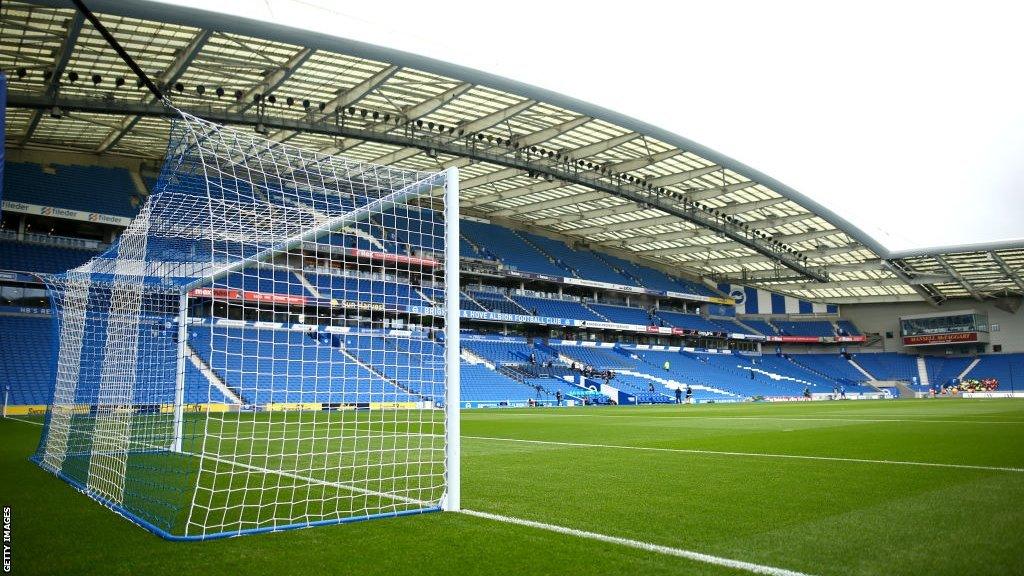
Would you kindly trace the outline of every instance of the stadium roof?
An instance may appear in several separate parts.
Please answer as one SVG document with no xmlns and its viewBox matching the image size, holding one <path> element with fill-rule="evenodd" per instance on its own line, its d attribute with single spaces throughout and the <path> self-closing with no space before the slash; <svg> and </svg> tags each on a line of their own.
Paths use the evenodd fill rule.
<svg viewBox="0 0 1024 576">
<path fill-rule="evenodd" d="M 215 121 L 253 127 L 274 140 L 361 160 L 425 170 L 456 166 L 462 170 L 462 213 L 558 236 L 566 240 L 714 280 L 755 285 L 809 299 L 836 302 L 942 300 L 958 297 L 984 298 L 1024 293 L 1024 243 L 1010 242 L 894 253 L 835 213 L 767 175 L 676 134 L 572 98 L 493 75 L 377 46 L 198 10 L 143 1 L 92 0 L 89 4 L 114 35 L 181 108 Z M 166 148 L 170 113 L 143 87 L 100 35 L 67 1 L 43 0 L 32 3 L 5 1 L 0 8 L 0 67 L 9 74 L 7 146 L 161 159 Z M 850 159 L 850 169 L 870 169 L 871 155 Z"/>
</svg>

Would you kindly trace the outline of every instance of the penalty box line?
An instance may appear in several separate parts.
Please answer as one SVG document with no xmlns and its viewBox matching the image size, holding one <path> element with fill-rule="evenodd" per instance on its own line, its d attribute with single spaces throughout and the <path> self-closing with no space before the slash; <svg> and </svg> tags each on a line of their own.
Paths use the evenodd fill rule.
<svg viewBox="0 0 1024 576">
<path fill-rule="evenodd" d="M 655 447 L 552 441 L 480 436 L 462 436 L 466 438 L 480 440 L 587 448 L 595 448 L 644 451 L 689 454 L 745 457 L 824 461 L 856 463 L 945 468 L 1020 473 L 1024 473 L 1024 468 L 930 462 L 852 458 L 788 454 L 728 451 Z"/>
<path fill-rule="evenodd" d="M 771 576 L 809 576 L 805 573 L 743 561 L 677 548 L 641 541 L 582 530 L 542 522 L 472 510 L 462 509 L 461 513 L 471 516 L 516 525 L 528 527 L 581 538 L 619 545 L 659 554 L 687 559 L 695 561 L 753 573 Z"/>
</svg>

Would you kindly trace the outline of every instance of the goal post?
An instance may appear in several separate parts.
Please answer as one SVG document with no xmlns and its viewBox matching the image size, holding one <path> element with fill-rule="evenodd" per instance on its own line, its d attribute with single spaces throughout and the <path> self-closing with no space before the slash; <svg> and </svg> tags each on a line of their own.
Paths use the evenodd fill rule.
<svg viewBox="0 0 1024 576">
<path fill-rule="evenodd" d="M 48 277 L 57 339 L 55 392 L 34 461 L 96 500 L 151 531 L 170 539 L 204 539 L 460 508 L 459 379 L 458 170 L 418 171 L 379 166 L 313 152 L 181 113 L 173 120 L 166 159 L 154 191 L 125 232 L 107 252 L 68 273 Z"/>
</svg>

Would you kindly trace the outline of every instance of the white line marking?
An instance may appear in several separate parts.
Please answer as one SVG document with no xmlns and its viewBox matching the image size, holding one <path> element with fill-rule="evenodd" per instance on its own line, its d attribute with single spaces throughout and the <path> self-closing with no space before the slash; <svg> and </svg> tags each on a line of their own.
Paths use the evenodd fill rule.
<svg viewBox="0 0 1024 576">
<path fill-rule="evenodd" d="M 807 576 L 807 574 L 790 570 L 747 562 L 661 545 L 561 526 L 513 517 L 472 510 L 462 509 L 462 513 L 472 516 L 512 524 L 534 528 L 571 536 L 615 544 L 670 556 L 679 557 L 699 562 L 770 576 Z"/>
<path fill-rule="evenodd" d="M 516 412 L 473 412 L 473 416 L 535 417 L 566 418 L 617 418 L 681 420 L 773 420 L 777 421 L 846 422 L 878 423 L 885 422 L 910 423 L 957 424 L 983 424 L 1024 425 L 1024 420 L 1017 421 L 955 420 L 896 419 L 888 418 L 862 418 L 798 417 L 794 418 L 786 417 L 760 416 L 723 416 L 667 415 L 663 416 L 653 415 L 599 414 L 570 414 L 550 412 L 542 409 L 532 413 Z"/>
<path fill-rule="evenodd" d="M 1024 468 L 990 466 L 913 461 L 885 460 L 786 454 L 749 452 L 722 451 L 695 449 L 671 448 L 602 444 L 550 441 L 464 435 L 463 438 L 497 441 L 589 448 L 599 448 L 692 454 L 701 454 L 748 457 L 826 461 L 930 467 L 1024 473 Z"/>
<path fill-rule="evenodd" d="M 11 416 L 4 416 L 3 419 L 10 420 L 18 421 L 38 426 L 44 426 L 43 422 L 37 422 L 30 420 L 15 417 Z"/>
</svg>

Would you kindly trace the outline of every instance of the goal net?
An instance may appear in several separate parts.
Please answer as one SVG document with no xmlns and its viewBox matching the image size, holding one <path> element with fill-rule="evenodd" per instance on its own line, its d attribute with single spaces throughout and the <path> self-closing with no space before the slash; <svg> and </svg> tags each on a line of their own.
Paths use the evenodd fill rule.
<svg viewBox="0 0 1024 576">
<path fill-rule="evenodd" d="M 58 337 L 54 395 L 35 460 L 89 496 L 156 533 L 173 539 L 199 539 L 458 508 L 458 240 L 457 171 L 419 172 L 363 163 L 309 151 L 180 113 L 173 121 L 166 160 L 152 194 L 130 225 L 108 251 L 73 271 L 47 277 Z"/>
</svg>

